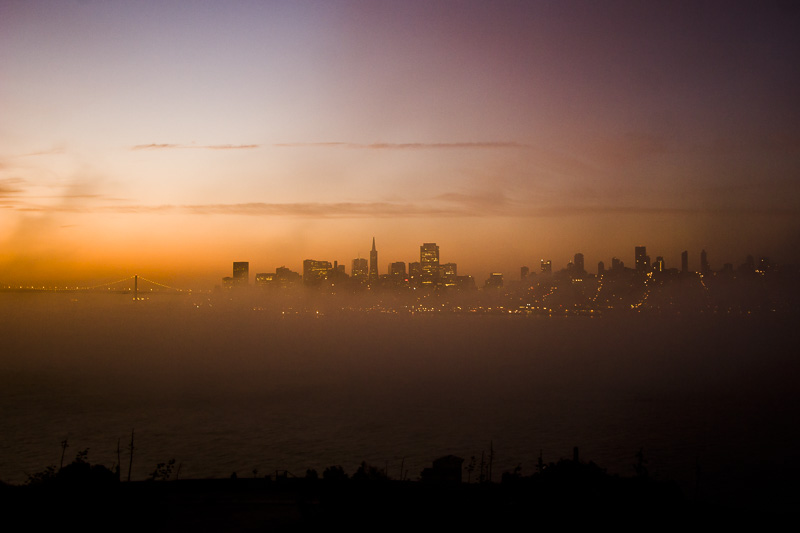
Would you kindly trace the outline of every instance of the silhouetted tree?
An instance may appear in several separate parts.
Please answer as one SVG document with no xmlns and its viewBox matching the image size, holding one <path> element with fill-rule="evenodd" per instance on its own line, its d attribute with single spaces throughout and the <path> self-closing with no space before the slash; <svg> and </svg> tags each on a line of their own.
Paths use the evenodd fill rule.
<svg viewBox="0 0 800 533">
<path fill-rule="evenodd" d="M 504 472 L 501 477 L 501 482 L 504 484 L 512 483 L 520 480 L 522 477 L 521 473 L 522 469 L 521 464 L 519 464 L 514 468 L 513 472 Z"/>
<path fill-rule="evenodd" d="M 471 476 L 476 466 L 476 460 L 475 456 L 471 456 L 469 462 L 466 467 L 466 470 L 468 474 L 468 483 L 472 482 L 471 481 Z"/>
<path fill-rule="evenodd" d="M 56 474 L 56 468 L 54 465 L 50 465 L 40 472 L 33 474 L 27 474 L 28 478 L 26 483 L 29 485 L 36 485 L 49 482 L 55 478 Z"/>
<path fill-rule="evenodd" d="M 383 481 L 388 479 L 386 473 L 378 468 L 368 464 L 363 460 L 356 472 L 351 478 L 355 481 Z"/>
<path fill-rule="evenodd" d="M 151 474 L 151 480 L 154 481 L 160 480 L 164 481 L 168 480 L 171 475 L 173 469 L 175 464 L 175 460 L 174 458 L 165 463 L 158 463 L 155 470 Z"/>
<path fill-rule="evenodd" d="M 88 454 L 89 450 L 87 447 L 86 449 L 79 451 L 76 455 L 76 459 L 75 457 L 74 463 L 87 463 L 88 461 Z"/>
<path fill-rule="evenodd" d="M 328 466 L 323 473 L 323 480 L 326 481 L 336 482 L 343 481 L 348 479 L 347 475 L 341 466 L 337 465 L 332 466 Z"/>
</svg>

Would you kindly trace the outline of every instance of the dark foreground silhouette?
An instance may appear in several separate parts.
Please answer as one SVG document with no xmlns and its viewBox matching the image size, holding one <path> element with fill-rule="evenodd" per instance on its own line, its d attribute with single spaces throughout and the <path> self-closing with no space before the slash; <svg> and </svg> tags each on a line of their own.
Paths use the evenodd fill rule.
<svg viewBox="0 0 800 533">
<path fill-rule="evenodd" d="M 325 528 L 339 524 L 350 529 L 388 529 L 432 526 L 437 529 L 474 526 L 520 528 L 593 526 L 607 523 L 623 529 L 678 527 L 752 521 L 759 522 L 780 518 L 743 511 L 711 507 L 687 500 L 674 482 L 650 480 L 645 469 L 637 469 L 635 478 L 610 475 L 594 463 L 579 461 L 576 450 L 575 457 L 548 464 L 540 463 L 535 474 L 523 477 L 518 471 L 503 473 L 501 483 L 461 483 L 461 459 L 451 456 L 433 462 L 433 468 L 424 470 L 421 481 L 390 480 L 382 470 L 365 463 L 350 477 L 338 465 L 327 468 L 321 476 L 310 469 L 302 479 L 287 475 L 259 478 L 245 478 L 165 481 L 155 473 L 150 481 L 120 482 L 120 473 L 99 465 L 91 465 L 81 455 L 72 463 L 58 470 L 52 467 L 31 476 L 25 486 L 0 485 L 0 499 L 5 522 L 36 530 L 76 525 L 83 530 L 229 531 L 290 530 L 300 527 Z"/>
</svg>

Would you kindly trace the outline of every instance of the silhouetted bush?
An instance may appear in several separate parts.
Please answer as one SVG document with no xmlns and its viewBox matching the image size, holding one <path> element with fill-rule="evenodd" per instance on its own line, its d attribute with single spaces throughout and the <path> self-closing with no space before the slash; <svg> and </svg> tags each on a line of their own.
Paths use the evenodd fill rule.
<svg viewBox="0 0 800 533">
<path fill-rule="evenodd" d="M 119 482 L 119 475 L 101 464 L 91 465 L 88 461 L 88 448 L 79 452 L 73 462 L 57 471 L 55 466 L 49 466 L 42 471 L 28 476 L 27 485 L 42 485 L 49 486 L 53 485 L 88 488 L 101 488 L 114 485 Z"/>
</svg>

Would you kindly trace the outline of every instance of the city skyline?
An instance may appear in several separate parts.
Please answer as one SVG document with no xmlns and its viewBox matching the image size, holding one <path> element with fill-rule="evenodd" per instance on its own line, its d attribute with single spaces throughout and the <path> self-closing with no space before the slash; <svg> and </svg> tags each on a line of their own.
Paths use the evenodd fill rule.
<svg viewBox="0 0 800 533">
<path fill-rule="evenodd" d="M 284 265 L 298 272 L 304 258 L 338 258 L 341 265 L 368 254 L 370 238 L 378 236 L 382 272 L 391 261 L 408 260 L 421 241 L 437 242 L 444 250 L 442 259 L 477 277 L 496 271 L 513 278 L 523 264 L 538 272 L 540 258 L 552 259 L 554 271 L 580 251 L 590 267 L 617 257 L 632 266 L 629 247 L 642 242 L 671 269 L 688 249 L 694 270 L 699 251 L 705 249 L 712 266 L 743 261 L 747 253 L 783 264 L 800 264 L 800 135 L 798 9 L 784 3 L 523 2 L 461 2 L 411 3 L 350 1 L 271 3 L 138 2 L 134 4 L 47 1 L 0 3 L 0 112 L 0 283 L 68 282 L 109 279 L 136 271 L 183 286 L 212 287 L 234 259 L 246 258 L 261 271 Z"/>
<path fill-rule="evenodd" d="M 324 280 L 335 282 L 350 279 L 361 284 L 374 287 L 388 280 L 392 281 L 391 286 L 398 289 L 401 281 L 418 286 L 476 288 L 475 282 L 481 275 L 467 274 L 459 278 L 473 278 L 468 285 L 457 284 L 458 274 L 457 262 L 440 263 L 440 247 L 435 243 L 422 243 L 419 248 L 419 261 L 390 261 L 383 273 L 377 263 L 378 252 L 373 236 L 370 262 L 361 257 L 352 259 L 350 274 L 346 272 L 346 262 L 310 259 L 303 259 L 302 275 L 296 271 L 298 284 L 301 278 L 306 286 L 315 285 Z M 610 269 L 606 270 L 604 259 L 596 263 L 596 270 L 585 268 L 585 255 L 579 251 L 560 268 L 557 262 L 554 270 L 553 260 L 542 258 L 539 262 L 539 274 L 546 276 L 567 272 L 574 276 L 590 275 L 600 277 L 604 274 L 627 269 L 642 274 L 654 273 L 707 274 L 730 272 L 743 269 L 752 273 L 762 269 L 779 267 L 793 269 L 795 265 L 777 265 L 767 256 L 756 257 L 749 254 L 739 263 L 728 262 L 722 263 L 716 268 L 712 268 L 705 248 L 698 253 L 697 269 L 690 269 L 689 250 L 684 250 L 680 255 L 680 265 L 668 264 L 660 254 L 651 262 L 646 245 L 636 245 L 633 252 L 633 260 L 626 266 L 624 260 L 616 256 L 610 258 Z M 538 274 L 526 264 L 519 266 L 519 277 L 505 277 L 505 272 L 489 271 L 487 279 L 492 280 L 487 286 L 502 286 L 504 279 L 508 281 L 520 281 Z M 249 262 L 233 262 L 233 276 L 222 277 L 222 285 L 230 288 L 249 284 L 249 280 L 241 281 L 241 273 L 249 270 Z M 284 265 L 276 268 L 276 273 L 256 273 L 253 278 L 256 285 L 265 285 L 277 280 L 277 271 L 293 272 Z"/>
<path fill-rule="evenodd" d="M 682 272 L 708 273 L 720 271 L 729 266 L 736 268 L 751 261 L 767 260 L 770 264 L 794 268 L 794 263 L 778 263 L 770 256 L 747 253 L 732 260 L 710 260 L 705 248 L 695 253 L 684 249 L 680 253 L 664 254 L 660 251 L 651 264 L 646 245 L 636 245 L 626 254 L 605 254 L 595 259 L 579 251 L 566 258 L 556 258 L 548 255 L 538 256 L 528 254 L 528 259 L 520 264 L 506 269 L 489 268 L 484 272 L 472 272 L 465 269 L 453 254 L 446 253 L 447 262 L 439 261 L 440 247 L 435 241 L 419 244 L 419 256 L 391 257 L 382 268 L 377 261 L 378 252 L 373 236 L 369 260 L 360 256 L 352 259 L 341 259 L 286 258 L 271 266 L 248 260 L 233 261 L 232 275 L 220 275 L 221 270 L 201 278 L 198 285 L 183 287 L 187 289 L 209 289 L 220 285 L 221 278 L 223 285 L 240 286 L 255 283 L 260 275 L 262 281 L 271 280 L 277 270 L 300 275 L 300 279 L 305 278 L 304 273 L 312 272 L 311 277 L 316 279 L 325 272 L 335 270 L 348 277 L 368 283 L 375 283 L 378 276 L 383 277 L 401 269 L 413 276 L 413 264 L 418 265 L 423 278 L 431 279 L 433 271 L 443 268 L 457 269 L 466 276 L 480 280 L 495 273 L 502 274 L 506 280 L 518 280 L 522 268 L 532 275 L 555 273 L 568 270 L 574 265 L 578 270 L 594 275 L 599 275 L 610 269 L 626 268 L 642 272 L 651 272 L 659 261 L 662 270 Z M 101 278 L 71 279 L 66 283 L 57 277 L 40 279 L 36 283 L 46 285 L 73 285 L 79 282 L 101 282 Z M 0 279 L 0 285 L 11 286 L 28 286 L 28 280 L 10 279 Z M 131 268 L 119 271 L 124 275 L 130 274 Z M 168 274 L 178 279 L 185 279 L 174 273 Z M 509 263 L 502 258 L 496 258 L 501 263 Z M 422 268 L 427 258 L 429 267 Z M 322 254 L 311 254 L 315 257 Z"/>
</svg>

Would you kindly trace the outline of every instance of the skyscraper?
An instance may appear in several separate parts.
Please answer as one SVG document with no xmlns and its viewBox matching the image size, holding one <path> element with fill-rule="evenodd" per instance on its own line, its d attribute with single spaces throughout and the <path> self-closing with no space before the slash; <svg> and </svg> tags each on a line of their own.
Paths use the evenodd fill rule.
<svg viewBox="0 0 800 533">
<path fill-rule="evenodd" d="M 248 285 L 249 281 L 249 262 L 233 262 L 233 286 L 244 286 Z"/>
<path fill-rule="evenodd" d="M 576 253 L 574 256 L 574 269 L 576 273 L 581 274 L 585 272 L 584 257 L 583 253 Z"/>
<path fill-rule="evenodd" d="M 370 252 L 369 269 L 369 282 L 374 283 L 378 281 L 378 254 L 376 249 L 375 240 L 374 236 L 373 239 L 372 248 Z"/>
<path fill-rule="evenodd" d="M 422 280 L 423 284 L 435 284 L 439 273 L 439 247 L 434 243 L 425 243 L 420 246 L 420 262 L 422 273 Z"/>
<path fill-rule="evenodd" d="M 411 262 L 408 266 L 408 270 L 409 278 L 413 283 L 417 284 L 421 283 L 422 275 L 422 267 L 420 262 Z"/>
<path fill-rule="evenodd" d="M 650 260 L 646 253 L 646 246 L 635 246 L 635 269 L 640 272 L 647 272 L 650 270 L 649 266 Z"/>
<path fill-rule="evenodd" d="M 701 272 L 702 274 L 706 274 L 710 273 L 710 266 L 707 258 L 707 254 L 704 248 L 701 252 L 700 260 L 701 264 Z"/>
<path fill-rule="evenodd" d="M 367 259 L 361 258 L 357 258 L 352 260 L 352 266 L 351 275 L 354 280 L 365 281 L 368 277 L 368 263 Z"/>
<path fill-rule="evenodd" d="M 688 251 L 683 251 L 681 255 L 681 271 L 684 273 L 688 273 Z"/>
<path fill-rule="evenodd" d="M 551 260 L 546 260 L 542 259 L 540 262 L 540 269 L 542 274 L 548 274 L 552 273 L 552 264 Z"/>
</svg>

